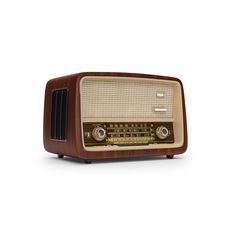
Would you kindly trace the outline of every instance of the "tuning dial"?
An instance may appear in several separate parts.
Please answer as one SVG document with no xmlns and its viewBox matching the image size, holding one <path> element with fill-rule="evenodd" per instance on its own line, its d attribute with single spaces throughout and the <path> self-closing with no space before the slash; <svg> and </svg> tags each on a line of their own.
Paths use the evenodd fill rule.
<svg viewBox="0 0 236 236">
<path fill-rule="evenodd" d="M 169 134 L 169 130 L 164 126 L 159 126 L 158 128 L 157 126 L 156 133 L 157 137 L 161 139 L 166 139 L 167 138 Z"/>
<path fill-rule="evenodd" d="M 106 131 L 101 127 L 97 127 L 93 129 L 92 135 L 95 140 L 100 141 L 104 140 L 106 136 Z"/>
</svg>

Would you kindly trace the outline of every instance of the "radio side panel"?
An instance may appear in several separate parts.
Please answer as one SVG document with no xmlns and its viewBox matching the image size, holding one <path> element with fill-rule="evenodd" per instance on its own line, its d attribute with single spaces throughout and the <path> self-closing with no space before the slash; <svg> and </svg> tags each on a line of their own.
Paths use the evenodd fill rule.
<svg viewBox="0 0 236 236">
<path fill-rule="evenodd" d="M 75 144 L 76 143 L 75 130 L 75 118 L 76 86 L 77 74 L 71 75 L 53 79 L 48 81 L 45 91 L 44 114 L 44 120 L 43 135 L 44 145 L 45 149 L 49 152 L 63 155 L 72 156 L 76 157 L 77 155 Z"/>
</svg>

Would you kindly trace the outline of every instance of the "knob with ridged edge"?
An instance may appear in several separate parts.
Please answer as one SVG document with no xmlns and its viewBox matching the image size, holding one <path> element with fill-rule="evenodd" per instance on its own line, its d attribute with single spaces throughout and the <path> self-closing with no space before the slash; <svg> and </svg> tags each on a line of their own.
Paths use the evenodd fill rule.
<svg viewBox="0 0 236 236">
<path fill-rule="evenodd" d="M 102 141 L 104 140 L 106 136 L 106 132 L 105 129 L 104 129 L 101 127 L 97 127 L 93 129 L 92 134 L 93 138 L 97 141 Z"/>
<path fill-rule="evenodd" d="M 167 129 L 165 126 L 159 126 L 158 128 L 157 126 L 156 133 L 157 137 L 160 139 L 166 139 L 168 137 L 169 133 L 168 127 Z"/>
</svg>

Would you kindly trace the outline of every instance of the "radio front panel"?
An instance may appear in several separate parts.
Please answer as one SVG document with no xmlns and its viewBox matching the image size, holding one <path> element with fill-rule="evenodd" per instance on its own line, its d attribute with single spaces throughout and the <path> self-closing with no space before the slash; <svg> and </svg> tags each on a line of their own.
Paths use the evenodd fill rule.
<svg viewBox="0 0 236 236">
<path fill-rule="evenodd" d="M 124 77 L 98 76 L 85 76 L 80 83 L 80 95 L 82 138 L 82 142 L 86 150 L 94 151 L 103 150 L 121 150 L 128 147 L 131 149 L 140 149 L 140 146 L 145 146 L 145 148 L 158 148 L 177 147 L 182 145 L 183 141 L 183 129 L 182 102 L 180 85 L 175 81 L 171 81 L 152 79 Z"/>
</svg>

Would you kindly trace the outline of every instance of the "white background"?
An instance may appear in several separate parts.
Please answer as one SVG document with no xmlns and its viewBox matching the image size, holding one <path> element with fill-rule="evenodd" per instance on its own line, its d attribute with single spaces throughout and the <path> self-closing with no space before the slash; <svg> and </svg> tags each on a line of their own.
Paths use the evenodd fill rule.
<svg viewBox="0 0 236 236">
<path fill-rule="evenodd" d="M 58 235 L 100 235 L 104 236 L 139 235 L 228 235 L 235 235 L 236 203 L 235 180 L 236 180 L 235 125 L 236 33 L 235 29 L 236 15 L 235 1 L 225 0 L 171 1 L 107 0 L 65 1 L 0 0 L 0 102 L 1 108 L 0 137 L 1 141 L 0 166 L 0 234 L 5 236 L 12 235 Z M 44 150 L 42 140 L 43 103 L 45 83 L 51 78 L 83 71 L 108 71 L 146 73 L 179 77 L 183 82 L 185 89 L 189 134 L 189 147 L 186 153 L 173 160 L 160 159 L 136 161 L 104 162 L 86 165 L 68 158 L 61 160 Z"/>
</svg>

